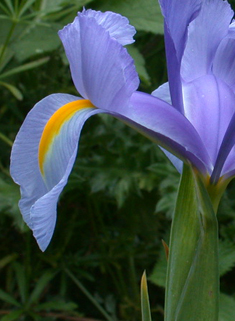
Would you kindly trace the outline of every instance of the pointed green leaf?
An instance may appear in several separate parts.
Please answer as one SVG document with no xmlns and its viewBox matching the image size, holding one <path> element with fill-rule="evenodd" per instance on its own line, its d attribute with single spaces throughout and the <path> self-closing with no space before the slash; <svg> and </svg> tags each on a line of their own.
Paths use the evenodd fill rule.
<svg viewBox="0 0 235 321">
<path fill-rule="evenodd" d="M 38 281 L 33 291 L 30 296 L 28 303 L 30 304 L 34 303 L 39 300 L 41 294 L 45 288 L 49 283 L 54 276 L 55 276 L 55 272 L 53 271 L 46 271 Z"/>
<path fill-rule="evenodd" d="M 2 57 L 0 61 L 0 76 L 2 71 L 7 65 L 8 65 L 10 61 L 13 57 L 14 56 L 14 52 L 8 47 L 5 48 L 2 44 L 1 46 L 1 39 L 2 35 L 1 34 L 1 30 L 0 33 L 0 56 L 2 55 Z M 2 51 L 3 52 L 3 56 L 2 53 Z"/>
<path fill-rule="evenodd" d="M 49 61 L 49 57 L 44 57 L 46 58 L 39 59 L 35 61 L 21 65 L 21 66 L 14 68 L 0 75 L 0 79 L 2 79 L 18 73 L 28 70 L 38 67 L 43 64 Z"/>
<path fill-rule="evenodd" d="M 29 58 L 38 54 L 44 54 L 48 52 L 52 51 L 56 49 L 61 45 L 60 40 L 58 36 L 58 30 L 64 27 L 58 23 L 51 23 L 49 24 L 42 25 L 37 24 L 33 26 L 26 31 L 24 33 L 18 40 L 12 43 L 11 47 L 15 52 L 15 56 L 19 61 L 23 61 Z"/>
<path fill-rule="evenodd" d="M 36 309 L 38 311 L 46 310 L 50 310 L 65 311 L 73 311 L 77 308 L 77 304 L 76 304 L 73 302 L 67 302 L 61 301 L 57 300 L 59 301 L 52 301 L 40 304 L 37 304 Z"/>
<path fill-rule="evenodd" d="M 62 9 L 65 1 L 63 0 L 53 0 L 55 1 L 47 0 L 42 0 L 41 3 L 40 10 L 43 15 L 47 15 L 45 14 L 56 12 Z"/>
<path fill-rule="evenodd" d="M 9 255 L 8 255 L 4 257 L 0 260 L 0 269 L 4 267 L 11 262 L 16 260 L 18 256 L 18 254 L 14 253 Z"/>
<path fill-rule="evenodd" d="M 13 264 L 16 276 L 16 278 L 22 303 L 25 303 L 27 297 L 28 291 L 27 283 L 26 279 L 26 275 L 23 266 L 17 262 L 14 262 Z"/>
<path fill-rule="evenodd" d="M 219 266 L 220 276 L 224 275 L 224 274 L 232 269 L 235 265 L 235 244 L 226 240 L 222 241 L 220 241 L 219 248 Z"/>
<path fill-rule="evenodd" d="M 3 141 L 11 147 L 12 147 L 13 143 L 8 137 L 7 138 L 5 134 L 4 136 L 4 134 L 0 132 L 0 139 Z"/>
<path fill-rule="evenodd" d="M 23 16 L 26 11 L 30 8 L 35 1 L 36 0 L 29 0 L 24 3 L 21 3 L 20 9 L 19 12 L 19 17 Z"/>
<path fill-rule="evenodd" d="M 11 0 L 4 0 L 7 6 L 12 14 L 14 13 L 14 8 L 12 4 Z"/>
<path fill-rule="evenodd" d="M 19 317 L 22 315 L 23 311 L 24 310 L 15 310 L 17 311 L 13 311 L 3 317 L 2 317 L 1 321 L 8 321 L 19 320 Z"/>
<path fill-rule="evenodd" d="M 41 3 L 40 13 L 44 16 L 48 14 L 52 14 L 61 11 L 60 15 L 53 15 L 53 18 L 56 18 L 57 21 L 59 17 L 64 17 L 66 13 L 71 11 L 75 12 L 76 8 L 77 10 L 83 7 L 93 0 L 73 0 L 73 2 L 72 2 L 68 0 L 52 0 L 54 1 L 48 0 L 42 0 Z M 73 15 L 74 17 L 74 12 Z M 69 4 L 69 8 L 68 6 Z"/>
<path fill-rule="evenodd" d="M 0 177 L 0 211 L 5 214 L 9 215 L 13 220 L 14 225 L 22 232 L 28 231 L 28 228 L 24 222 L 21 214 L 19 210 L 18 204 L 20 197 L 20 193 L 18 188 L 16 184 L 12 181 L 7 182 Z"/>
<path fill-rule="evenodd" d="M 0 300 L 1 300 L 5 302 L 13 305 L 14 306 L 20 307 L 21 306 L 20 303 L 15 300 L 14 297 L 0 289 Z"/>
<path fill-rule="evenodd" d="M 166 256 L 163 249 L 162 250 L 156 264 L 155 265 L 151 275 L 150 275 L 149 279 L 150 281 L 158 286 L 163 287 L 165 287 L 166 279 L 167 263 Z"/>
<path fill-rule="evenodd" d="M 147 284 L 146 273 L 144 272 L 142 276 L 141 283 L 141 307 L 142 317 L 142 321 L 151 321 L 151 314 L 149 301 L 148 290 Z"/>
<path fill-rule="evenodd" d="M 76 277 L 76 276 L 71 273 L 70 270 L 66 269 L 65 270 L 66 274 L 70 277 L 79 289 L 79 290 L 83 292 L 83 293 L 93 304 L 101 313 L 106 320 L 109 321 L 113 321 L 113 319 L 100 304 L 96 298 L 92 296 L 79 280 Z"/>
<path fill-rule="evenodd" d="M 0 85 L 1 85 L 8 89 L 18 100 L 22 100 L 23 98 L 23 96 L 19 89 L 18 89 L 14 86 L 8 83 L 0 81 Z"/>
<path fill-rule="evenodd" d="M 0 15 L 0 18 L 9 18 L 7 17 L 11 14 L 10 13 L 7 7 L 4 6 L 6 5 L 3 5 L 0 1 L 0 9 L 7 15 Z"/>
</svg>

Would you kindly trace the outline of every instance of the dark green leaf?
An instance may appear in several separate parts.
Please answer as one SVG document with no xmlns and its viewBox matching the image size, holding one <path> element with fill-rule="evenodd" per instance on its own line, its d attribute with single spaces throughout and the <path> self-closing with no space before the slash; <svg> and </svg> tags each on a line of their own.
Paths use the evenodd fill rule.
<svg viewBox="0 0 235 321">
<path fill-rule="evenodd" d="M 106 0 L 104 4 L 101 8 L 102 11 L 108 10 L 116 12 L 121 14 L 125 16 L 129 19 L 131 24 L 138 30 L 141 30 L 161 34 L 163 33 L 163 19 L 159 5 L 157 0 L 144 0 L 146 1 L 138 0 L 111 0 L 113 1 Z"/>
<path fill-rule="evenodd" d="M 19 290 L 21 301 L 23 303 L 25 303 L 27 298 L 28 290 L 26 278 L 26 274 L 23 266 L 17 262 L 14 262 L 13 264 L 16 276 L 16 278 Z"/>
<path fill-rule="evenodd" d="M 21 306 L 19 302 L 16 301 L 14 297 L 13 297 L 9 294 L 0 289 L 0 300 L 1 300 L 14 306 L 20 307 Z"/>
<path fill-rule="evenodd" d="M 37 283 L 34 289 L 29 298 L 29 302 L 27 303 L 31 304 L 34 303 L 39 300 L 40 296 L 44 290 L 49 284 L 53 277 L 55 276 L 55 272 L 51 271 L 46 271 L 42 276 L 37 282 Z"/>
<path fill-rule="evenodd" d="M 23 99 L 23 95 L 22 95 L 21 91 L 11 84 L 4 82 L 0 81 L 0 85 L 3 86 L 9 90 L 13 95 L 14 96 L 19 100 L 22 100 Z"/>
<path fill-rule="evenodd" d="M 35 68 L 36 68 L 49 61 L 49 57 L 44 57 L 46 58 L 39 59 L 35 61 L 28 63 L 22 65 L 18 67 L 16 67 L 5 72 L 0 75 L 0 79 L 8 77 L 21 72 Z"/>
<path fill-rule="evenodd" d="M 52 23 L 47 25 L 36 25 L 29 29 L 19 41 L 13 43 L 12 48 L 15 52 L 15 57 L 20 61 L 26 60 L 28 58 L 40 54 L 44 54 L 53 50 L 59 47 L 61 43 L 57 33 L 63 26 L 56 23 Z"/>
<path fill-rule="evenodd" d="M 228 241 L 224 240 L 226 241 L 220 241 L 219 248 L 219 267 L 221 277 L 224 274 L 229 271 L 234 267 L 235 263 L 235 244 Z"/>
<path fill-rule="evenodd" d="M 0 260 L 0 268 L 3 268 L 4 267 L 13 261 L 15 261 L 17 259 L 18 255 L 19 254 L 14 253 L 9 255 L 8 255 L 4 257 Z"/>
<path fill-rule="evenodd" d="M 48 310 L 65 311 L 73 311 L 77 308 L 77 304 L 76 304 L 73 302 L 66 302 L 59 300 L 57 301 L 52 301 L 40 304 L 39 303 L 36 307 L 37 311 Z"/>
<path fill-rule="evenodd" d="M 134 60 L 135 66 L 141 80 L 147 84 L 149 84 L 150 80 L 149 76 L 145 67 L 145 61 L 143 57 L 137 48 L 132 45 L 128 46 L 127 45 L 127 50 Z"/>
<path fill-rule="evenodd" d="M 235 319 L 235 301 L 233 297 L 223 294 L 221 294 L 220 297 L 220 304 L 219 317 L 219 321 L 234 321 Z"/>
<path fill-rule="evenodd" d="M 167 265 L 167 261 L 166 256 L 163 249 L 162 249 L 160 253 L 160 257 L 158 259 L 156 264 L 155 265 L 151 275 L 150 274 L 149 280 L 158 286 L 165 288 L 166 278 Z"/>
<path fill-rule="evenodd" d="M 23 310 L 15 310 L 17 311 L 13 311 L 6 315 L 2 317 L 1 321 L 8 321 L 19 320 L 19 317 L 23 314 Z"/>
<path fill-rule="evenodd" d="M 18 207 L 18 203 L 20 198 L 20 194 L 18 186 L 14 183 L 10 181 L 6 183 L 0 176 L 0 211 L 1 211 L 9 215 L 13 218 L 14 222 L 14 223 L 19 230 L 23 232 L 28 230 L 24 222 L 21 214 Z"/>
</svg>

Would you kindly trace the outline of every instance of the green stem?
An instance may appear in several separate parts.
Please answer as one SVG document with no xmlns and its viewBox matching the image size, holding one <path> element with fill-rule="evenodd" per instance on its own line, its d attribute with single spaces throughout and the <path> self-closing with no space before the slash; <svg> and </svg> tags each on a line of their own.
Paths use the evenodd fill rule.
<svg viewBox="0 0 235 321">
<path fill-rule="evenodd" d="M 3 134 L 0 132 L 0 139 L 3 141 L 11 147 L 12 147 L 13 143 L 12 141 Z"/>
<path fill-rule="evenodd" d="M 109 315 L 107 313 L 97 301 L 87 290 L 77 278 L 76 278 L 66 267 L 65 272 L 73 281 L 83 293 L 96 307 L 108 321 L 113 321 L 112 317 Z"/>
<path fill-rule="evenodd" d="M 196 176 L 190 167 L 184 166 L 183 174 L 181 179 L 175 211 L 171 229 L 169 259 L 168 264 L 165 305 L 165 321 L 218 321 L 218 316 L 219 279 L 218 264 L 218 236 L 217 221 L 210 198 L 206 189 L 199 176 Z"/>
<path fill-rule="evenodd" d="M 129 256 L 129 265 L 130 277 L 130 281 L 132 292 L 136 302 L 139 302 L 139 291 L 138 286 L 136 280 L 137 280 L 135 266 L 134 258 L 132 252 Z"/>
<path fill-rule="evenodd" d="M 13 21 L 12 24 L 11 28 L 8 34 L 5 42 L 2 48 L 0 55 L 0 65 L 1 63 L 1 62 L 4 56 L 4 54 L 7 48 L 9 42 L 12 36 L 17 23 L 17 21 Z"/>
</svg>

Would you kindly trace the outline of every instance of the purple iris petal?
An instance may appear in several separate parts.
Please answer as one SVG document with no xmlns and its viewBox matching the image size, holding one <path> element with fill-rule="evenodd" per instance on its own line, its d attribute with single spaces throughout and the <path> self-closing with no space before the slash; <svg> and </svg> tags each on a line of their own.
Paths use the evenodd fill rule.
<svg viewBox="0 0 235 321">
<path fill-rule="evenodd" d="M 164 101 L 172 105 L 171 97 L 170 93 L 169 84 L 168 82 L 166 83 L 165 83 L 159 87 L 154 91 L 152 93 L 153 96 L 159 98 Z M 178 158 L 174 155 L 169 152 L 163 148 L 161 148 L 162 150 L 175 167 L 177 170 L 177 171 L 181 173 L 182 171 L 183 162 Z"/>
<path fill-rule="evenodd" d="M 212 168 L 212 164 L 203 142 L 195 129 L 185 116 L 179 112 L 170 105 L 161 100 L 150 95 L 139 92 L 135 92 L 131 98 L 129 107 L 126 111 L 121 113 L 121 115 L 126 117 L 141 126 L 139 131 L 148 137 L 152 139 L 161 146 L 185 161 L 189 160 L 192 163 L 203 173 L 211 172 Z M 116 112 L 119 113 L 118 109 Z"/>
<path fill-rule="evenodd" d="M 160 3 L 165 20 L 165 38 L 166 54 L 168 70 L 168 74 L 171 96 L 172 102 L 174 107 L 183 112 L 183 107 L 180 74 L 181 61 L 185 47 L 186 42 L 187 38 L 187 28 L 190 22 L 195 19 L 199 12 L 201 8 L 201 0 L 160 0 Z"/>
<path fill-rule="evenodd" d="M 188 83 L 184 83 L 183 87 L 183 91 L 185 115 L 196 129 L 204 143 L 210 156 L 212 164 L 215 164 L 219 148 L 232 116 L 234 112 L 234 106 L 235 96 L 232 90 L 223 82 L 212 75 L 207 75 Z"/>
<path fill-rule="evenodd" d="M 215 184 L 221 175 L 230 175 L 234 170 L 234 165 L 235 158 L 232 137 L 232 125 L 229 124 L 234 112 L 234 64 L 235 27 L 234 22 L 231 23 L 233 13 L 227 1 L 216 0 L 212 1 L 206 0 L 202 1 L 175 1 L 163 0 L 160 1 L 165 19 L 166 33 L 165 31 L 166 52 L 168 68 L 169 82 L 172 104 L 186 116 L 195 128 L 203 141 L 210 156 L 210 160 L 215 168 L 213 174 L 213 181 Z M 229 138 L 231 142 L 226 142 Z M 222 148 L 220 147 L 223 140 Z M 157 95 L 157 91 L 153 93 Z"/>
<path fill-rule="evenodd" d="M 190 22 L 195 19 L 199 12 L 201 8 L 201 4 L 202 0 L 159 0 L 162 10 L 163 15 L 165 19 L 165 23 L 173 42 L 176 51 L 176 55 L 179 63 L 180 63 L 185 47 L 185 43 L 187 39 L 187 29 Z"/>
<path fill-rule="evenodd" d="M 169 84 L 168 82 L 160 86 L 155 90 L 152 93 L 153 96 L 158 98 L 166 102 L 171 105 L 172 105 L 171 97 L 170 93 Z"/>
<path fill-rule="evenodd" d="M 134 42 L 133 36 L 135 35 L 136 31 L 134 27 L 130 25 L 128 20 L 127 18 L 115 13 L 111 12 L 102 12 L 89 9 L 90 10 L 83 10 L 83 12 L 82 13 L 78 13 L 78 17 L 83 15 L 87 17 L 92 18 L 92 17 L 95 19 L 97 24 L 102 26 L 106 31 L 108 31 L 110 36 L 119 42 L 123 46 Z"/>
<path fill-rule="evenodd" d="M 176 50 L 172 39 L 167 28 L 165 26 L 165 35 L 166 53 L 168 76 L 169 82 L 169 86 L 171 97 L 172 105 L 182 113 L 184 112 L 183 100 L 182 95 L 182 89 L 180 71 L 180 63 L 178 59 Z"/>
<path fill-rule="evenodd" d="M 233 16 L 233 12 L 231 9 L 229 4 L 225 1 L 218 0 L 208 1 L 207 0 L 202 2 L 202 7 L 198 16 L 190 24 L 188 28 L 188 38 L 182 60 L 181 71 L 181 75 L 184 80 L 188 82 L 200 77 L 206 74 L 210 74 L 214 57 L 219 44 L 223 38 L 227 36 L 229 25 Z"/>
<path fill-rule="evenodd" d="M 79 93 L 85 98 L 90 100 L 96 107 L 114 110 L 118 105 L 124 109 L 127 107 L 130 96 L 138 87 L 139 83 L 139 79 L 135 69 L 133 60 L 129 55 L 126 50 L 109 32 L 110 28 L 107 31 L 101 24 L 100 13 L 97 17 L 93 14 L 91 17 L 83 12 L 76 17 L 73 23 L 66 26 L 59 34 L 64 46 L 70 65 L 71 72 L 74 83 Z M 112 20 L 116 15 L 110 12 Z M 122 19 L 120 19 L 119 24 L 123 25 Z M 107 19 L 107 13 L 103 16 Z M 115 20 L 115 27 L 118 21 Z M 118 19 L 121 16 L 117 15 Z"/>
<path fill-rule="evenodd" d="M 211 177 L 211 181 L 212 183 L 216 183 L 220 177 L 221 173 L 227 177 L 231 177 L 231 175 L 234 175 L 235 171 L 235 153 L 234 149 L 235 141 L 235 115 L 234 113 L 229 125 L 225 135 L 224 136 L 218 155 L 213 172 Z M 227 162 L 229 166 L 225 166 L 224 170 L 222 171 L 222 170 L 226 162 Z"/>
<path fill-rule="evenodd" d="M 29 113 L 16 137 L 11 154 L 11 174 L 17 184 L 18 183 L 21 187 L 21 193 L 22 197 L 19 204 L 24 219 L 29 226 L 32 227 L 30 216 L 30 209 L 37 199 L 43 196 L 48 190 L 42 177 L 38 164 L 38 147 L 44 127 L 54 112 L 64 104 L 79 99 L 75 96 L 62 94 L 56 94 L 47 97 L 35 105 L 35 106 Z"/>
<path fill-rule="evenodd" d="M 216 76 L 217 77 L 223 81 L 235 91 L 235 58 L 234 60 L 235 54 L 235 31 L 234 33 L 234 38 L 228 37 L 222 40 L 216 52 L 215 57 L 213 64 L 213 72 Z"/>
<path fill-rule="evenodd" d="M 52 146 L 53 150 L 49 154 L 45 170 L 45 177 L 40 173 L 38 157 L 39 143 L 41 139 L 44 128 L 51 116 L 62 106 L 68 103 L 81 99 L 72 95 L 62 94 L 53 94 L 38 102 L 27 116 L 15 140 L 11 156 L 11 174 L 14 179 L 21 187 L 21 199 L 19 205 L 22 214 L 25 221 L 32 230 L 37 241 L 41 249 L 45 250 L 49 243 L 53 233 L 56 220 L 56 210 L 58 198 L 66 183 L 74 163 L 77 153 L 78 143 L 81 130 L 86 119 L 95 114 L 103 111 L 95 108 L 86 109 L 81 112 L 77 112 L 71 120 L 66 122 L 61 131 L 54 141 Z"/>
</svg>

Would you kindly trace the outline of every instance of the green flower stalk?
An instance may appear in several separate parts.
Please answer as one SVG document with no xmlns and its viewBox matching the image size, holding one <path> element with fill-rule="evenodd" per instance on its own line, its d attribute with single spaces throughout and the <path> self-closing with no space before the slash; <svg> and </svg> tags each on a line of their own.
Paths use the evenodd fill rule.
<svg viewBox="0 0 235 321">
<path fill-rule="evenodd" d="M 219 298 L 219 281 L 218 258 L 218 232 L 216 215 L 210 197 L 202 180 L 194 171 L 191 167 L 185 165 L 183 171 L 180 184 L 176 206 L 171 230 L 169 255 L 167 273 L 165 304 L 165 321 L 183 321 L 190 320 L 195 321 L 218 320 Z"/>
</svg>

